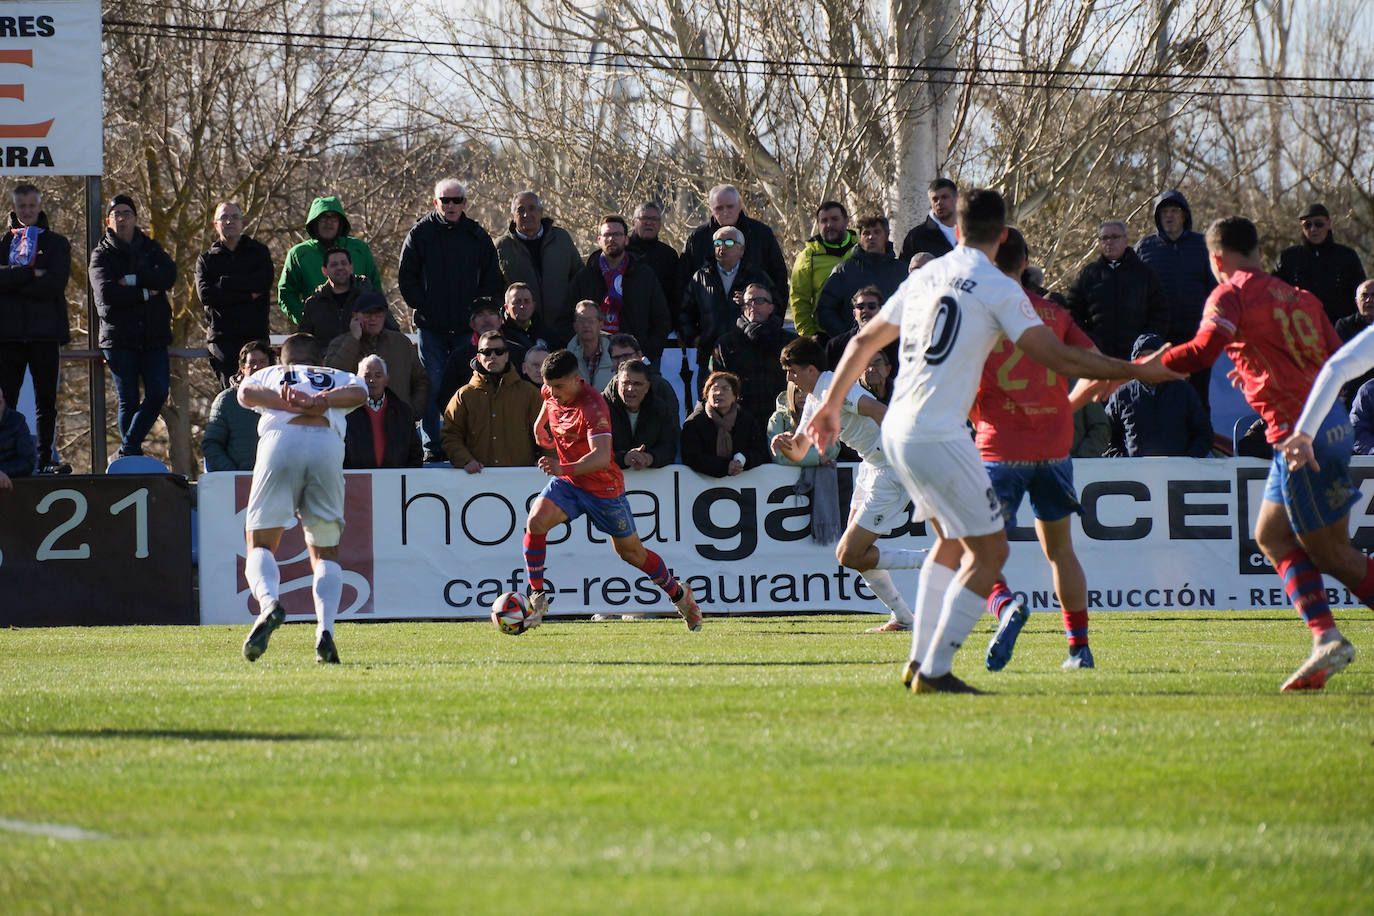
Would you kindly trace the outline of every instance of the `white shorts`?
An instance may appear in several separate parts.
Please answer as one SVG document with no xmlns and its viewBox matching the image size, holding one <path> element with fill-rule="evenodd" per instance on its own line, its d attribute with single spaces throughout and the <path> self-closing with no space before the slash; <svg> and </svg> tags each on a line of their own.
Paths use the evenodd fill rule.
<svg viewBox="0 0 1374 916">
<path fill-rule="evenodd" d="M 987 535 L 1003 530 L 1004 523 L 1001 506 L 976 446 L 966 437 L 942 441 L 891 442 L 884 429 L 884 452 L 912 497 L 916 517 L 936 520 L 945 538 L 951 539 Z"/>
<path fill-rule="evenodd" d="M 859 467 L 850 504 L 852 523 L 877 534 L 886 534 L 907 521 L 906 508 L 911 501 L 906 489 L 896 471 L 889 465 L 875 466 L 865 460 Z"/>
<path fill-rule="evenodd" d="M 344 515 L 343 442 L 335 431 L 328 427 L 293 425 L 264 433 L 259 441 L 251 486 L 245 527 L 249 531 L 288 527 L 296 515 L 300 517 L 308 544 L 320 547 L 337 546 Z"/>
</svg>

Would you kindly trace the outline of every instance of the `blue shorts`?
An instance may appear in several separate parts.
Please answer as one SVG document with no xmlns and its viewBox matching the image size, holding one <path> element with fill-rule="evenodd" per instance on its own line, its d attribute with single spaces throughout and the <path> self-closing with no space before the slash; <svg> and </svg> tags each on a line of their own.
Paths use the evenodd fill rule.
<svg viewBox="0 0 1374 916">
<path fill-rule="evenodd" d="M 579 488 L 561 477 L 553 477 L 540 493 L 540 497 L 549 499 L 567 515 L 570 521 L 586 514 L 597 529 L 613 538 L 625 538 L 637 533 L 628 501 L 623 494 L 615 497 L 598 497 Z"/>
<path fill-rule="evenodd" d="M 1264 500 L 1282 504 L 1295 532 L 1300 534 L 1326 527 L 1341 521 L 1360 497 L 1349 471 L 1353 445 L 1353 430 L 1346 415 L 1338 405 L 1329 413 L 1312 442 L 1313 451 L 1321 470 L 1316 472 L 1307 466 L 1290 472 L 1281 452 L 1275 449 L 1264 493 Z"/>
<path fill-rule="evenodd" d="M 1058 460 L 1031 462 L 985 462 L 985 467 L 1001 505 L 1005 526 L 1009 529 L 1014 526 L 1017 512 L 1024 496 L 1028 494 L 1035 517 L 1041 521 L 1052 522 L 1060 520 L 1074 513 L 1083 514 L 1074 488 L 1072 463 L 1069 458 Z"/>
</svg>

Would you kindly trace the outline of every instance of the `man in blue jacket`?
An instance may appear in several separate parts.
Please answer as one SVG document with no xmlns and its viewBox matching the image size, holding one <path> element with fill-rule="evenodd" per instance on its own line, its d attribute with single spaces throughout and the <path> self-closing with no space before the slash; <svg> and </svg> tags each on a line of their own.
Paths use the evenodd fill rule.
<svg viewBox="0 0 1374 916">
<path fill-rule="evenodd" d="M 1192 230 L 1193 220 L 1187 200 L 1179 190 L 1169 188 L 1156 198 L 1153 217 L 1157 232 L 1141 239 L 1134 248 L 1141 261 L 1153 268 L 1163 286 L 1168 303 L 1169 319 L 1164 335 L 1166 340 L 1176 344 L 1191 340 L 1198 330 L 1205 301 L 1217 282 L 1211 272 L 1204 235 Z M 1211 371 L 1209 366 L 1191 375 L 1189 380 L 1204 406 L 1208 408 Z"/>
</svg>

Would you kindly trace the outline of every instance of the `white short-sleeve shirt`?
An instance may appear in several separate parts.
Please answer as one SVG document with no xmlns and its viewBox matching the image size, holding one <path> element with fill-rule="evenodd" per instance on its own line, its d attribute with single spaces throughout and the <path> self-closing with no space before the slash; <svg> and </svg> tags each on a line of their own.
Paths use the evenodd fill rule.
<svg viewBox="0 0 1374 916">
<path fill-rule="evenodd" d="M 274 365 L 258 371 L 243 382 L 278 391 L 284 383 L 297 390 L 313 395 L 336 388 L 356 386 L 366 389 L 366 384 L 361 378 L 345 370 L 316 366 L 296 365 L 288 366 Z M 269 431 L 286 428 L 298 414 L 274 408 L 255 407 L 261 415 L 257 429 L 260 437 Z M 342 440 L 346 432 L 345 417 L 352 408 L 331 408 L 325 412 L 331 428 Z"/>
<path fill-rule="evenodd" d="M 873 397 L 856 382 L 846 394 L 840 409 L 840 424 L 839 439 L 859 453 L 862 459 L 876 466 L 886 466 L 887 462 L 881 453 L 880 442 L 881 431 L 878 423 L 871 418 L 858 413 L 858 403 L 861 397 Z M 833 372 L 825 371 L 819 375 L 813 391 L 807 395 L 797 429 L 804 430 L 814 416 L 834 380 Z"/>
</svg>

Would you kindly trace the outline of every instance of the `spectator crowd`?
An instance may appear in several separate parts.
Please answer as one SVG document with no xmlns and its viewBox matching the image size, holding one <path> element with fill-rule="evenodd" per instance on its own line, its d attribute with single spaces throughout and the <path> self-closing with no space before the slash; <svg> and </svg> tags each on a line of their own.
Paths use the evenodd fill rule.
<svg viewBox="0 0 1374 916">
<path fill-rule="evenodd" d="M 233 391 L 242 379 L 274 361 L 268 338 L 272 297 L 297 330 L 315 335 L 328 366 L 355 372 L 368 384 L 368 401 L 347 418 L 346 467 L 369 468 L 444 463 L 473 475 L 489 467 L 535 466 L 542 453 L 531 432 L 540 408 L 541 365 L 551 352 L 569 350 L 583 378 L 609 402 L 616 464 L 633 471 L 677 462 L 719 478 L 774 460 L 767 442 L 796 425 L 802 399 L 780 364 L 781 349 L 799 336 L 816 338 L 833 369 L 848 342 L 910 274 L 954 249 L 958 186 L 944 177 L 929 183 L 929 213 L 894 244 L 889 220 L 875 212 L 852 219 L 842 202 L 825 200 L 815 208 L 815 233 L 789 263 L 772 227 L 746 212 L 739 189 L 720 184 L 706 196 L 710 219 L 687 232 L 680 252 L 660 239 L 665 210 L 654 201 L 599 220 L 593 250 L 582 253 L 532 189 L 514 195 L 507 225 L 495 236 L 468 215 L 469 193 L 462 180 L 446 177 L 434 184 L 432 209 L 409 230 L 395 263 L 400 302 L 384 298 L 377 258 L 336 196 L 317 197 L 307 210 L 303 240 L 288 250 L 279 273 L 267 246 L 245 234 L 241 205 L 225 200 L 214 210 L 214 238 L 196 261 L 194 286 L 203 310 L 210 367 L 224 389 L 211 405 L 202 448 L 206 470 L 252 469 L 256 447 L 256 415 L 239 405 Z M 70 338 L 66 303 L 71 245 L 50 226 L 38 187 L 23 183 L 13 189 L 8 238 L 0 251 L 0 484 L 17 475 L 71 473 L 55 451 L 59 350 Z M 1044 289 L 1039 270 L 1027 269 L 1022 285 L 1063 305 L 1102 353 L 1125 359 L 1194 337 L 1214 279 L 1186 196 L 1171 188 L 1154 200 L 1151 231 L 1137 240 L 1123 219 L 1099 224 L 1096 253 L 1062 294 Z M 138 201 L 119 193 L 106 205 L 106 233 L 90 255 L 90 280 L 99 317 L 99 348 L 114 381 L 121 455 L 138 455 L 168 395 L 172 289 L 178 268 L 156 240 L 139 228 Z M 1155 389 L 1135 382 L 1078 412 L 1074 456 L 1207 455 L 1213 453 L 1207 370 Z M 1355 250 L 1336 242 L 1331 213 L 1317 202 L 1297 216 L 1302 240 L 1278 253 L 1274 274 L 1315 294 L 1345 341 L 1374 321 L 1374 289 Z M 1345 389 L 1361 453 L 1374 453 L 1374 391 L 1363 378 Z M 896 344 L 874 357 L 861 384 L 886 405 L 898 367 Z M 694 369 L 685 404 L 661 371 L 663 353 L 675 345 Z M 36 425 L 14 411 L 26 371 L 33 380 Z M 813 450 L 793 466 L 827 465 L 845 454 Z M 400 330 L 406 316 L 417 330 L 415 342 Z"/>
</svg>

